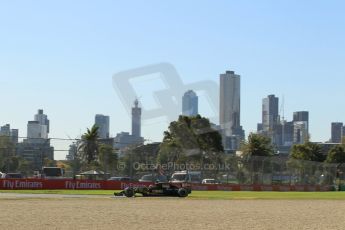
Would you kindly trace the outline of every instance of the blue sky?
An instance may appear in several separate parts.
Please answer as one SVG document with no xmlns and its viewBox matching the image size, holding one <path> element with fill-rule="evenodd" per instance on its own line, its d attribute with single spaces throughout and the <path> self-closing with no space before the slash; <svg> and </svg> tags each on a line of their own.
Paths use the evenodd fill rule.
<svg viewBox="0 0 345 230">
<path fill-rule="evenodd" d="M 111 132 L 114 136 L 119 131 L 130 131 L 130 116 L 112 85 L 112 75 L 122 71 L 163 62 L 172 63 L 185 84 L 208 80 L 218 82 L 218 75 L 229 68 L 242 76 L 242 123 L 247 133 L 256 129 L 256 124 L 261 121 L 261 99 L 269 94 L 285 95 L 285 118 L 291 121 L 293 111 L 310 110 L 310 128 L 312 141 L 327 141 L 330 136 L 330 122 L 335 121 L 345 121 L 345 108 L 343 104 L 345 80 L 344 62 L 345 58 L 345 4 L 341 1 L 184 1 L 27 1 L 0 1 L 0 93 L 2 100 L 0 118 L 0 125 L 10 123 L 13 128 L 19 128 L 21 137 L 26 135 L 26 124 L 40 108 L 44 109 L 51 121 L 51 137 L 75 137 L 92 125 L 96 113 L 111 115 Z M 151 93 L 165 87 L 158 78 L 140 82 L 135 86 L 145 108 L 157 107 Z M 143 134 L 147 139 L 159 141 L 168 124 L 166 119 L 159 118 L 152 121 L 143 121 Z M 211 115 L 205 100 L 201 99 L 200 109 L 202 114 Z M 66 148 L 67 143 L 53 143 L 59 148 Z M 57 153 L 56 158 L 63 160 L 65 153 Z"/>
</svg>

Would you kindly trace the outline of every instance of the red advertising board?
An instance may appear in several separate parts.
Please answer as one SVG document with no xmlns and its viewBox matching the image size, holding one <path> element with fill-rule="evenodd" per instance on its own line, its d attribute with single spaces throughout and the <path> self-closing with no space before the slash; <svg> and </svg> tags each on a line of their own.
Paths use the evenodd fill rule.
<svg viewBox="0 0 345 230">
<path fill-rule="evenodd" d="M 56 180 L 39 179 L 0 179 L 0 190 L 23 190 L 28 189 L 32 190 L 39 189 L 57 189 L 86 190 L 122 190 L 127 187 L 133 187 L 148 186 L 153 183 L 137 182 L 123 182 L 117 181 L 87 180 L 60 179 Z M 223 184 L 203 185 L 205 184 L 193 184 L 191 189 L 198 191 L 330 191 L 332 186 L 306 185 L 245 185 Z"/>
<path fill-rule="evenodd" d="M 85 190 L 121 190 L 127 187 L 149 186 L 151 183 L 124 182 L 116 181 L 91 180 L 83 180 L 63 179 L 59 179 L 53 180 L 49 179 L 0 179 L 0 189 L 6 190 L 7 189 L 13 190 L 32 189 L 63 189 L 80 190 L 84 189 Z"/>
</svg>

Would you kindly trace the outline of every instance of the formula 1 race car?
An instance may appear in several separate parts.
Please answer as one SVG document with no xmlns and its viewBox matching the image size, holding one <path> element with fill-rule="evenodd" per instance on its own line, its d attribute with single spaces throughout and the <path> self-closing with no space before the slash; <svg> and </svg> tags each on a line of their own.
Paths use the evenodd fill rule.
<svg viewBox="0 0 345 230">
<path fill-rule="evenodd" d="M 191 192 L 191 187 L 189 184 L 183 183 L 167 183 L 159 182 L 154 185 L 138 187 L 128 187 L 126 188 L 122 191 L 118 193 L 115 192 L 114 194 L 116 197 L 123 196 L 129 197 L 133 197 L 137 194 L 141 194 L 144 197 L 149 197 L 166 196 L 187 197 Z"/>
</svg>

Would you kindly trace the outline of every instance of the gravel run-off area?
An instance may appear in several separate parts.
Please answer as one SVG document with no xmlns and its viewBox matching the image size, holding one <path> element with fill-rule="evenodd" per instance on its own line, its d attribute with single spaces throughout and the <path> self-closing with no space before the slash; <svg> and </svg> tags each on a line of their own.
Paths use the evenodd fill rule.
<svg viewBox="0 0 345 230">
<path fill-rule="evenodd" d="M 100 197 L 48 197 L 43 198 L 31 197 L 0 197 L 0 204 L 1 209 L 0 218 L 0 229 L 92 229 L 180 229 L 269 229 L 345 229 L 345 201 L 316 200 L 204 200 L 169 198 L 122 198 Z"/>
</svg>

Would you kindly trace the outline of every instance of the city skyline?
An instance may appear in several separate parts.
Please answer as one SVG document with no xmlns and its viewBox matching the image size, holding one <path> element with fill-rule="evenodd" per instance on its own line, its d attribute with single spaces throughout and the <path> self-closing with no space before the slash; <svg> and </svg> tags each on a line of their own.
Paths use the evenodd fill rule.
<svg viewBox="0 0 345 230">
<path fill-rule="evenodd" d="M 271 94 L 262 99 L 262 123 L 258 123 L 258 127 L 257 132 L 264 135 L 268 135 L 272 139 L 272 143 L 280 145 L 275 141 L 276 137 L 270 131 L 274 130 L 276 125 L 285 125 L 288 130 L 292 123 L 293 128 L 291 137 L 293 141 L 288 146 L 293 144 L 304 143 L 305 138 L 309 137 L 309 111 L 297 111 L 293 112 L 292 121 L 288 123 L 284 116 L 280 120 L 279 103 L 279 98 Z M 141 136 L 141 108 L 139 105 L 139 100 L 135 98 L 132 109 L 132 134 L 123 130 L 115 136 L 109 135 L 110 117 L 100 114 L 95 114 L 95 123 L 100 129 L 99 138 L 105 140 L 109 138 L 114 139 L 114 146 L 127 145 L 131 142 L 136 142 L 153 141 Z M 1 135 L 6 135 L 11 137 L 15 144 L 18 142 L 18 138 L 28 143 L 33 142 L 40 142 L 39 138 L 50 140 L 48 142 L 64 138 L 58 137 L 48 137 L 50 130 L 50 122 L 47 115 L 43 113 L 43 109 L 38 109 L 38 113 L 34 115 L 34 121 L 28 121 L 27 130 L 27 135 L 23 136 L 19 135 L 18 129 L 11 129 L 9 123 L 1 127 Z M 345 127 L 342 122 L 331 122 L 331 136 L 329 139 L 315 142 L 326 143 L 340 143 L 344 133 Z M 220 74 L 220 82 L 224 84 L 220 89 L 220 92 L 226 88 L 230 83 L 230 88 L 240 88 L 240 75 L 236 75 L 234 71 L 226 71 L 226 74 Z M 194 97 L 197 97 L 193 90 L 189 90 L 181 97 L 181 101 L 185 100 L 186 95 L 190 96 L 191 91 Z M 220 123 L 219 125 L 225 138 L 232 136 L 226 135 L 226 127 L 221 127 Z M 233 121 L 228 121 L 224 123 L 230 127 L 227 128 L 234 129 L 229 126 L 233 124 Z M 223 139 L 223 143 L 226 148 L 227 142 L 235 141 Z M 70 137 L 64 141 L 76 141 L 77 137 L 74 139 Z M 65 149 L 57 151 L 67 152 L 65 158 L 70 150 Z M 220 93 L 220 98 L 225 96 L 226 92 Z M 239 113 L 240 108 L 236 108 L 234 113 Z M 236 126 L 241 127 L 238 121 Z M 282 146 L 285 146 L 283 137 Z M 122 140 L 127 140 L 123 144 Z M 230 147 L 225 149 L 231 150 Z M 236 90 L 232 94 L 236 94 Z M 240 101 L 240 97 L 236 100 Z M 234 145 L 237 146 L 236 142 Z M 233 99 L 232 101 L 237 101 Z"/>
<path fill-rule="evenodd" d="M 331 4 L 320 2 L 309 3 L 297 1 L 281 2 L 272 1 L 256 3 L 221 1 L 215 4 L 184 2 L 175 3 L 155 2 L 137 2 L 137 4 L 106 2 L 102 4 L 92 3 L 59 1 L 59 3 L 17 2 L 0 2 L 0 24 L 3 34 L 0 38 L 0 78 L 2 102 L 3 111 L 0 115 L 0 122 L 19 129 L 19 136 L 24 136 L 28 121 L 38 108 L 44 109 L 51 121 L 51 137 L 76 138 L 94 123 L 94 117 L 97 113 L 109 115 L 112 119 L 110 126 L 110 136 L 130 128 L 131 116 L 112 86 L 112 75 L 119 72 L 162 62 L 171 63 L 176 69 L 183 83 L 188 84 L 207 80 L 218 83 L 219 73 L 229 69 L 234 70 L 241 75 L 241 124 L 247 134 L 256 130 L 257 123 L 261 120 L 262 98 L 271 94 L 284 99 L 286 120 L 291 120 L 294 111 L 309 111 L 311 140 L 316 141 L 327 141 L 331 136 L 331 123 L 345 121 L 345 108 L 341 106 L 338 99 L 344 97 L 345 73 L 343 66 L 345 46 L 342 42 L 345 38 L 343 14 L 344 3 L 340 1 Z M 164 81 L 154 75 L 133 82 L 135 88 L 144 108 L 155 108 L 160 106 L 152 93 L 168 88 Z M 159 141 L 171 120 L 162 117 L 151 120 L 142 120 L 142 136 L 154 141 Z M 199 113 L 218 124 L 218 102 L 215 109 L 208 105 L 208 96 L 202 91 L 196 91 L 199 97 Z M 64 153 L 57 153 L 62 160 Z M 173 95 L 178 99 L 182 95 Z M 53 145 L 61 145 L 56 141 Z"/>
</svg>

